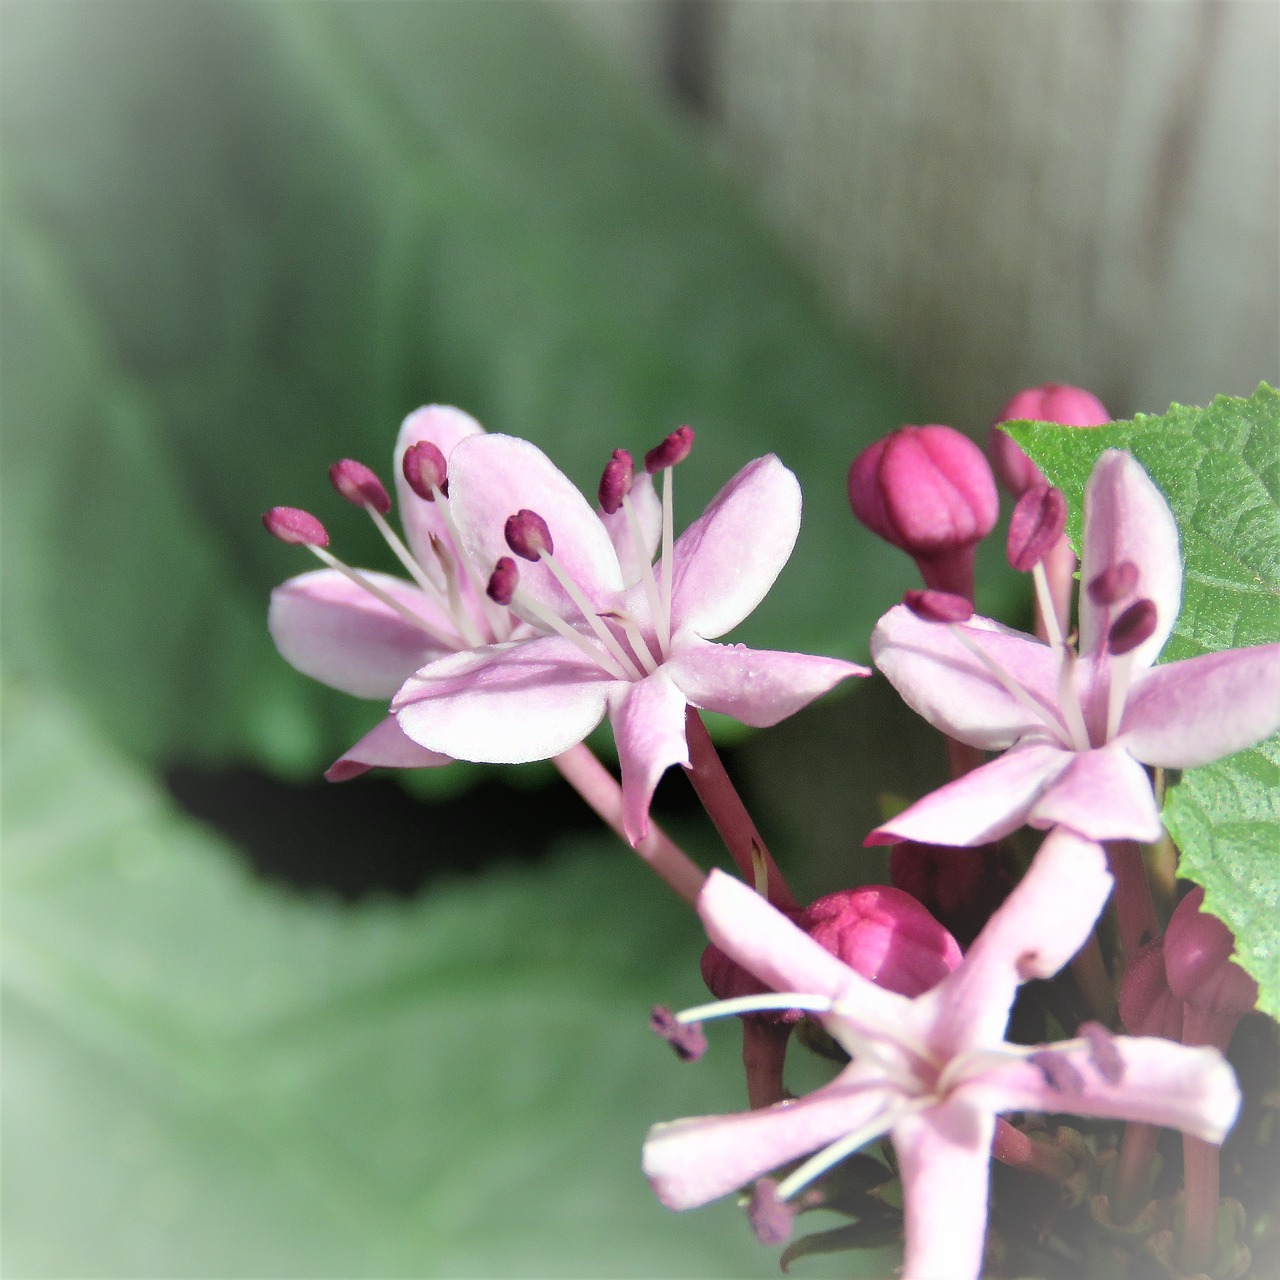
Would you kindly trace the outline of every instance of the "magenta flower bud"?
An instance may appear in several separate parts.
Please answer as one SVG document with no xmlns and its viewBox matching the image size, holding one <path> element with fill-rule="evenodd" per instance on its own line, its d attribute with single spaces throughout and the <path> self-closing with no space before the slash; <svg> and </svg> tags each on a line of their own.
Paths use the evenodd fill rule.
<svg viewBox="0 0 1280 1280">
<path fill-rule="evenodd" d="M 1028 573 L 1043 561 L 1060 539 L 1065 528 L 1067 513 L 1067 503 L 1061 491 L 1047 484 L 1038 484 L 1025 492 L 1019 499 L 1012 514 L 1007 543 L 1007 555 L 1010 566 L 1017 572 Z"/>
<path fill-rule="evenodd" d="M 1022 391 L 1009 401 L 995 420 L 996 424 L 1006 421 L 1022 419 L 1082 427 L 1101 425 L 1111 421 L 1109 413 L 1097 398 L 1083 389 L 1063 384 L 1052 383 Z M 1016 497 L 1038 484 L 1045 483 L 1045 477 L 1016 442 L 994 424 L 988 434 L 988 453 L 996 474 L 1006 490 Z"/>
<path fill-rule="evenodd" d="M 1137 1036 L 1155 1036 L 1176 1040 L 1181 1037 L 1183 1015 L 1182 1002 L 1170 990 L 1165 971 L 1164 938 L 1157 938 L 1141 948 L 1127 964 L 1118 992 L 1118 1007 L 1122 1023 L 1128 1033 Z"/>
<path fill-rule="evenodd" d="M 932 988 L 960 964 L 962 953 L 954 938 L 919 902 L 903 891 L 888 886 L 868 886 L 823 896 L 802 911 L 797 922 L 807 934 L 843 962 L 877 985 L 912 998 Z"/>
<path fill-rule="evenodd" d="M 486 593 L 491 600 L 502 606 L 508 606 L 512 600 L 519 581 L 519 572 L 514 560 L 510 557 L 505 556 L 498 559 L 486 587 Z"/>
<path fill-rule="evenodd" d="M 1144 598 L 1136 601 L 1125 609 L 1113 623 L 1108 633 L 1107 650 L 1112 656 L 1121 656 L 1130 652 L 1145 642 L 1155 631 L 1157 620 L 1157 608 L 1152 600 Z"/>
<path fill-rule="evenodd" d="M 1218 1017 L 1235 1021 L 1256 1006 L 1258 991 L 1256 983 L 1231 957 L 1235 947 L 1234 935 L 1222 921 L 1202 910 L 1204 890 L 1197 886 L 1178 904 L 1169 922 L 1164 942 L 1165 973 L 1171 991 L 1188 1006 Z"/>
<path fill-rule="evenodd" d="M 882 538 L 913 556 L 927 587 L 972 598 L 974 547 L 994 526 L 999 512 L 994 477 L 980 449 L 962 434 L 945 425 L 905 426 L 867 448 L 854 459 L 848 474 L 848 498 L 855 517 Z"/>
<path fill-rule="evenodd" d="M 914 615 L 926 621 L 945 623 L 961 623 L 967 621 L 973 616 L 974 610 L 971 602 L 963 596 L 947 592 L 926 589 L 904 591 L 903 603 Z"/>
<path fill-rule="evenodd" d="M 700 961 L 701 976 L 709 991 L 720 1000 L 771 993 L 772 989 L 762 983 L 713 944 L 708 944 L 703 950 Z M 800 1021 L 804 1015 L 800 1009 L 768 1010 L 739 1016 L 745 1019 L 776 1026 L 790 1025 Z"/>
<path fill-rule="evenodd" d="M 1137 567 L 1132 561 L 1124 560 L 1109 566 L 1090 580 L 1086 585 L 1088 596 L 1096 607 L 1107 607 L 1117 604 L 1129 594 L 1137 585 L 1139 574 Z"/>
<path fill-rule="evenodd" d="M 405 452 L 402 461 L 402 471 L 406 481 L 416 495 L 428 501 L 434 501 L 436 490 L 448 497 L 447 465 L 444 455 L 434 443 L 424 440 L 411 445 Z"/>
<path fill-rule="evenodd" d="M 689 425 L 683 425 L 668 435 L 660 444 L 649 451 L 645 457 L 645 468 L 651 474 L 676 465 L 687 457 L 691 450 L 694 439 L 694 431 Z"/>
<path fill-rule="evenodd" d="M 1004 865 L 997 845 L 957 848 L 903 842 L 893 846 L 890 855 L 889 872 L 892 885 L 918 901 L 964 946 L 971 942 L 1013 887 L 1013 881 Z"/>
<path fill-rule="evenodd" d="M 548 526 L 541 516 L 528 509 L 521 509 L 505 521 L 504 534 L 508 546 L 517 555 L 527 560 L 538 561 L 542 553 L 553 554 L 553 542 Z"/>
<path fill-rule="evenodd" d="M 631 455 L 624 449 L 613 450 L 610 460 L 605 466 L 598 489 L 599 504 L 604 513 L 610 515 L 614 514 L 621 508 L 623 500 L 631 491 L 634 477 L 634 462 Z"/>
<path fill-rule="evenodd" d="M 374 472 L 363 464 L 352 459 L 342 459 L 329 467 L 329 478 L 335 490 L 346 500 L 356 506 L 371 506 L 380 514 L 386 515 L 391 510 L 391 500 L 384 486 Z"/>
<path fill-rule="evenodd" d="M 262 515 L 262 522 L 267 531 L 281 541 L 290 544 L 327 547 L 329 542 L 328 534 L 321 522 L 307 511 L 291 507 L 277 506 Z"/>
</svg>

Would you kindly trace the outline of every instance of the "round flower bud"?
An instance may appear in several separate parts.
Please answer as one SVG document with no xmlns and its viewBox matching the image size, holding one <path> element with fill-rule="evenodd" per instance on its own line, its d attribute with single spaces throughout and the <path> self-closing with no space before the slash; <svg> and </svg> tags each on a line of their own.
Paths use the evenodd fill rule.
<svg viewBox="0 0 1280 1280">
<path fill-rule="evenodd" d="M 1045 477 L 1017 443 L 996 425 L 1004 421 L 1029 420 L 1081 427 L 1101 425 L 1111 421 L 1110 414 L 1097 398 L 1084 389 L 1064 384 L 1050 383 L 1019 392 L 1002 408 L 988 434 L 988 454 L 997 477 L 1008 492 L 1017 497 L 1036 485 L 1045 483 Z"/>
</svg>

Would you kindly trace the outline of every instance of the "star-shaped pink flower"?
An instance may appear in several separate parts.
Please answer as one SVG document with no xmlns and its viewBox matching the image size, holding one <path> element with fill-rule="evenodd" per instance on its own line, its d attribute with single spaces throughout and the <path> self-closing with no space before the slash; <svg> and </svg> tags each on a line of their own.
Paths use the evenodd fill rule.
<svg viewBox="0 0 1280 1280">
<path fill-rule="evenodd" d="M 641 580 L 627 581 L 610 530 L 567 478 L 533 445 L 518 438 L 491 435 L 464 440 L 450 458 L 455 517 L 466 552 L 487 571 L 519 572 L 510 607 L 544 635 L 430 663 L 407 681 L 392 704 L 405 735 L 427 749 L 474 761 L 515 763 L 551 757 L 580 742 L 608 714 L 621 761 L 625 833 L 633 844 L 645 836 L 652 791 L 668 766 L 689 764 L 684 714 L 688 705 L 726 714 L 757 728 L 775 724 L 849 676 L 870 674 L 867 669 L 838 659 L 712 643 L 755 609 L 788 559 L 799 529 L 801 497 L 795 476 L 772 455 L 745 466 L 672 546 L 669 463 L 664 463 L 663 559 L 653 567 L 649 550 L 631 557 Z M 673 434 L 666 446 L 686 448 L 691 435 Z"/>
<path fill-rule="evenodd" d="M 1240 1097 L 1232 1070 L 1216 1049 L 1191 1049 L 1159 1038 L 1113 1037 L 1096 1025 L 1082 1039 L 1027 1048 L 1004 1040 L 1010 1007 L 1022 981 L 1054 975 L 1084 943 L 1113 885 L 1101 847 L 1061 828 L 1047 837 L 1025 878 L 992 917 L 957 969 L 931 990 L 911 1000 L 874 985 L 833 957 L 745 884 L 713 870 L 697 906 L 713 943 L 777 994 L 754 998 L 754 1007 L 802 1008 L 816 1016 L 852 1058 L 834 1081 L 803 1098 L 736 1115 L 686 1119 L 653 1127 L 644 1145 L 643 1168 L 661 1202 L 678 1211 L 704 1205 L 780 1167 L 818 1152 L 778 1184 L 773 1199 L 788 1200 L 836 1162 L 887 1133 L 896 1149 L 903 1186 L 906 1239 L 905 1280 L 977 1277 L 986 1229 L 989 1163 L 997 1116 L 1030 1111 L 1146 1121 L 1220 1143 L 1236 1116 Z M 751 997 L 678 1015 L 685 1024 L 706 1016 L 745 1012 Z"/>
<path fill-rule="evenodd" d="M 1090 839 L 1156 841 L 1161 821 L 1145 765 L 1186 770 L 1253 745 L 1280 727 L 1280 643 L 1223 651 L 1153 667 L 1173 627 L 1181 602 L 1182 573 L 1177 529 L 1167 503 L 1141 466 L 1129 455 L 1112 449 L 1099 457 L 1085 490 L 1078 657 L 1065 644 L 1051 645 L 978 616 L 965 623 L 933 622 L 898 605 L 880 620 L 871 638 L 872 658 L 910 706 L 949 736 L 972 746 L 1006 754 L 930 794 L 870 834 L 868 845 L 908 840 L 947 845 L 977 845 L 1002 837 L 1026 823 L 1043 830 L 1064 823 Z"/>
</svg>

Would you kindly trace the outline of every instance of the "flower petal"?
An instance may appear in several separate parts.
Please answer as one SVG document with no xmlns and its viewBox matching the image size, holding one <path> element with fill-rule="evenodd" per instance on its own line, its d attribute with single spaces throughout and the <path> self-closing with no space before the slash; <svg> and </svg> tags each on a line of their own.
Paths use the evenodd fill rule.
<svg viewBox="0 0 1280 1280">
<path fill-rule="evenodd" d="M 1017 986 L 1028 979 L 1050 977 L 1071 959 L 1085 942 L 1110 894 L 1112 883 L 1102 847 L 1061 828 L 1045 838 L 1027 873 L 977 937 L 958 969 L 918 1000 L 937 1011 L 930 1038 L 938 1051 L 948 1056 L 1002 1039 Z"/>
<path fill-rule="evenodd" d="M 905 1237 L 906 1241 L 902 1280 L 976 1280 L 981 1268 L 988 1216 L 989 1172 L 995 1116 L 959 1094 L 921 1114 L 907 1117 L 893 1127 L 892 1138 L 902 1177 Z"/>
<path fill-rule="evenodd" d="M 1048 734 L 1050 725 L 1061 726 L 1058 710 L 1058 660 L 1050 646 L 981 617 L 956 626 L 925 621 L 900 604 L 887 612 L 879 621 L 871 637 L 872 659 L 911 708 L 949 736 L 987 750 L 1001 750 L 1029 733 Z M 1045 717 L 1037 716 L 1007 690 L 954 632 L 978 647 L 1045 711 Z M 1065 728 L 1055 731 L 1065 741 Z"/>
<path fill-rule="evenodd" d="M 1076 754 L 1051 743 L 1031 742 L 1017 746 L 999 757 L 931 793 L 873 831 L 864 842 L 865 846 L 887 844 L 905 840 L 952 846 L 972 846 L 992 842 L 1016 830 L 1026 822 L 1039 798 L 1073 762 Z"/>
<path fill-rule="evenodd" d="M 1219 652 L 1156 667 L 1140 676 L 1129 696 L 1120 726 L 1125 745 L 1137 759 L 1154 766 L 1191 769 L 1254 745 L 1280 727 L 1280 643 Z"/>
<path fill-rule="evenodd" d="M 613 515 L 597 512 L 609 535 L 620 563 L 624 585 L 630 587 L 641 581 L 643 564 L 651 564 L 660 544 L 662 527 L 662 507 L 651 478 L 647 472 L 642 472 L 635 477 L 628 499 L 640 530 L 641 546 L 637 546 L 631 532 L 625 511 L 620 507 Z"/>
<path fill-rule="evenodd" d="M 766 595 L 790 555 L 800 528 L 801 496 L 798 479 L 772 454 L 747 463 L 724 487 L 695 522 L 686 528 L 673 547 L 672 634 L 687 630 L 707 639 L 721 636 L 748 616 Z"/>
<path fill-rule="evenodd" d="M 1066 768 L 1032 806 L 1027 822 L 1034 827 L 1047 830 L 1061 823 L 1090 840 L 1133 839 L 1149 844 L 1160 838 L 1162 827 L 1150 779 L 1143 768 L 1119 742 L 1100 749 L 1075 754 Z"/>
<path fill-rule="evenodd" d="M 790 1100 L 764 1109 L 728 1115 L 689 1118 L 652 1126 L 644 1144 L 642 1168 L 660 1202 L 675 1211 L 696 1208 L 727 1194 L 778 1167 L 817 1150 L 870 1123 L 888 1104 L 892 1095 L 856 1063 L 829 1084 L 800 1100 Z"/>
<path fill-rule="evenodd" d="M 448 461 L 457 443 L 471 436 L 484 434 L 484 427 L 470 415 L 455 407 L 444 405 L 426 405 L 410 413 L 402 422 L 393 453 L 394 475 L 402 525 L 408 546 L 420 563 L 430 565 L 436 560 L 430 544 L 432 536 L 441 538 L 452 549 L 452 539 L 437 503 L 427 501 L 416 494 L 405 480 L 402 467 L 404 454 L 414 444 L 424 441 L 434 444 Z"/>
<path fill-rule="evenodd" d="M 685 635 L 664 667 L 691 703 L 700 708 L 728 715 L 745 724 L 757 727 L 769 727 L 790 716 L 849 676 L 870 676 L 870 669 L 838 659 L 797 653 L 755 650 L 739 645 L 721 645 Z"/>
<path fill-rule="evenodd" d="M 992 1069 L 974 1086 L 981 1090 L 1000 1111 L 1035 1111 L 1136 1121 L 1173 1128 L 1210 1142 L 1221 1142 L 1234 1122 L 1239 1109 L 1240 1093 L 1233 1071 L 1219 1051 L 1205 1047 L 1190 1048 L 1162 1038 L 1116 1036 L 1113 1043 L 1124 1065 L 1118 1082 L 1108 1082 L 1091 1063 L 1087 1046 L 1067 1044 L 1048 1046 L 1051 1051 L 1067 1058 L 1078 1074 L 1083 1086 L 1080 1092 L 1053 1087 L 1030 1062 L 1012 1063 Z"/>
<path fill-rule="evenodd" d="M 322 569 L 291 578 L 272 591 L 267 624 L 280 654 L 297 670 L 343 692 L 364 698 L 389 698 L 412 672 L 448 651 L 441 642 L 415 626 L 336 570 Z M 383 574 L 364 571 L 370 581 L 448 635 L 453 634 L 453 627 L 422 591 L 406 581 Z"/>
<path fill-rule="evenodd" d="M 497 763 L 520 763 L 554 756 L 581 742 L 604 715 L 609 687 L 614 681 L 567 640 L 555 636 L 455 654 L 430 665 L 408 679 L 391 705 L 405 734 L 420 745 L 458 759 Z"/>
<path fill-rule="evenodd" d="M 911 1000 L 873 984 L 823 948 L 756 892 L 732 876 L 713 868 L 699 895 L 697 907 L 711 942 L 773 991 L 820 995 L 849 1006 L 848 1022 L 858 1030 L 900 1029 L 910 1018 Z"/>
<path fill-rule="evenodd" d="M 515 437 L 493 434 L 463 440 L 450 459 L 452 510 L 466 548 L 486 577 L 500 557 L 510 555 L 504 532 L 506 520 L 522 508 L 539 514 L 550 529 L 555 559 L 594 604 L 606 609 L 622 587 L 621 570 L 608 531 L 581 493 L 534 444 Z M 544 564 L 518 560 L 521 592 L 546 608 L 574 621 L 580 612 Z"/>
<path fill-rule="evenodd" d="M 326 770 L 324 777 L 331 782 L 346 781 L 362 774 L 374 767 L 409 768 L 441 767 L 453 762 L 451 757 L 425 749 L 405 736 L 394 715 L 389 715 L 372 730 L 365 735 Z"/>
<path fill-rule="evenodd" d="M 661 668 L 656 674 L 635 683 L 616 682 L 611 690 L 609 714 L 619 755 L 623 796 L 623 823 L 625 836 L 633 847 L 648 834 L 650 802 L 659 779 L 671 764 L 689 765 L 689 756 L 685 733 L 685 697 Z"/>
<path fill-rule="evenodd" d="M 1154 634 L 1133 650 L 1135 666 L 1150 666 L 1159 654 L 1174 626 L 1181 605 L 1182 569 L 1177 526 L 1167 503 L 1144 469 L 1131 455 L 1118 450 L 1108 450 L 1098 458 L 1085 488 L 1080 604 L 1080 654 L 1090 655 L 1103 649 L 1112 620 L 1136 598 L 1148 598 L 1155 604 L 1157 622 Z M 1139 574 L 1134 593 L 1110 605 L 1095 605 L 1086 588 L 1100 573 L 1127 560 L 1137 567 Z"/>
</svg>

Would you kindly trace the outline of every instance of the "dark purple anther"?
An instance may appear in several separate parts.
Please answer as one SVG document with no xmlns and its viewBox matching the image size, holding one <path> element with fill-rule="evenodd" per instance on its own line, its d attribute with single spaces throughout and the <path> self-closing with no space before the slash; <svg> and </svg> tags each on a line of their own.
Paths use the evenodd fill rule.
<svg viewBox="0 0 1280 1280">
<path fill-rule="evenodd" d="M 436 491 L 447 497 L 448 493 L 447 465 L 444 455 L 438 447 L 429 441 L 419 441 L 409 447 L 403 455 L 402 471 L 406 481 L 416 495 L 428 501 L 434 501 Z"/>
<path fill-rule="evenodd" d="M 631 491 L 634 477 L 634 462 L 631 455 L 624 449 L 616 449 L 613 453 L 603 472 L 598 489 L 599 504 L 604 513 L 610 515 L 614 514 L 621 508 L 623 500 Z"/>
<path fill-rule="evenodd" d="M 538 561 L 542 553 L 553 554 L 553 541 L 547 524 L 537 513 L 527 509 L 522 509 L 507 519 L 504 528 L 505 539 L 510 549 L 517 555 L 529 561 Z"/>
<path fill-rule="evenodd" d="M 972 604 L 966 597 L 948 592 L 933 590 L 913 590 L 904 592 L 903 603 L 914 615 L 925 621 L 943 623 L 964 623 L 973 616 L 974 610 Z"/>
<path fill-rule="evenodd" d="M 1048 1085 L 1058 1092 L 1071 1095 L 1080 1095 L 1085 1091 L 1086 1082 L 1078 1069 L 1065 1054 L 1050 1048 L 1030 1054 L 1028 1060 L 1040 1073 Z"/>
<path fill-rule="evenodd" d="M 1108 607 L 1118 603 L 1133 591 L 1137 584 L 1139 576 L 1138 568 L 1134 562 L 1126 560 L 1112 565 L 1098 574 L 1085 585 L 1090 601 L 1097 607 Z"/>
<path fill-rule="evenodd" d="M 679 1058 L 685 1061 L 696 1061 L 706 1052 L 707 1041 L 699 1023 L 681 1023 L 670 1008 L 663 1006 L 655 1006 L 651 1013 L 650 1024 L 651 1029 L 669 1043 Z"/>
<path fill-rule="evenodd" d="M 1136 601 L 1124 610 L 1111 626 L 1107 641 L 1108 652 L 1115 657 L 1129 653 L 1145 642 L 1155 632 L 1157 621 L 1157 609 L 1153 601 L 1145 597 Z"/>
<path fill-rule="evenodd" d="M 1114 1036 L 1108 1028 L 1095 1020 L 1080 1025 L 1076 1034 L 1087 1042 L 1091 1063 L 1106 1082 L 1116 1085 L 1122 1081 L 1124 1074 L 1124 1063 Z"/>
<path fill-rule="evenodd" d="M 660 444 L 649 451 L 645 456 L 645 468 L 651 474 L 676 465 L 687 457 L 691 450 L 694 439 L 694 431 L 689 425 L 683 425 L 668 435 Z"/>
<path fill-rule="evenodd" d="M 342 459 L 329 467 L 329 478 L 335 490 L 346 500 L 356 506 L 370 506 L 380 514 L 385 515 L 391 510 L 391 500 L 385 488 L 374 472 L 363 464 L 352 459 Z"/>
<path fill-rule="evenodd" d="M 924 426 L 905 426 L 867 448 L 854 459 L 848 474 L 848 498 L 855 517 L 882 538 L 913 556 L 927 587 L 972 598 L 974 550 L 977 543 L 992 530 L 998 515 L 998 499 L 993 475 L 979 447 L 951 427 L 933 424 Z"/>
<path fill-rule="evenodd" d="M 1021 391 L 1007 403 L 995 421 L 1029 420 L 1081 427 L 1097 426 L 1111 421 L 1109 413 L 1097 398 L 1087 391 L 1073 386 L 1051 383 Z M 1045 482 L 1045 477 L 1013 438 L 993 424 L 989 432 L 987 449 L 995 473 L 1008 492 L 1017 497 L 1036 485 Z"/>
<path fill-rule="evenodd" d="M 511 602 L 519 582 L 519 572 L 514 560 L 510 557 L 504 556 L 497 561 L 486 587 L 486 592 L 489 598 L 501 606 L 508 606 Z"/>
<path fill-rule="evenodd" d="M 318 519 L 306 511 L 291 507 L 277 506 L 262 515 L 263 525 L 273 536 L 286 543 L 322 547 L 327 547 L 329 542 L 327 531 Z"/>
<path fill-rule="evenodd" d="M 791 1234 L 793 1221 L 797 1211 L 790 1203 L 780 1198 L 777 1193 L 777 1182 L 766 1177 L 755 1184 L 746 1209 L 748 1219 L 759 1242 L 767 1246 L 774 1246 L 785 1243 Z"/>
<path fill-rule="evenodd" d="M 1061 538 L 1066 523 L 1067 507 L 1065 498 L 1061 491 L 1046 484 L 1041 484 L 1027 490 L 1018 501 L 1012 514 L 1007 543 L 1008 562 L 1015 571 L 1028 573 L 1041 563 Z"/>
</svg>

